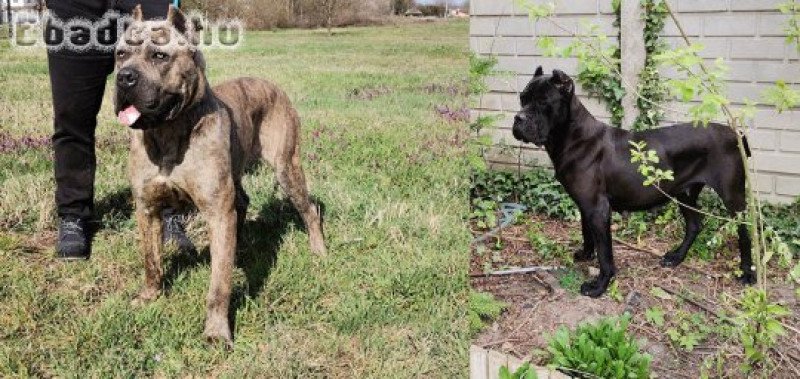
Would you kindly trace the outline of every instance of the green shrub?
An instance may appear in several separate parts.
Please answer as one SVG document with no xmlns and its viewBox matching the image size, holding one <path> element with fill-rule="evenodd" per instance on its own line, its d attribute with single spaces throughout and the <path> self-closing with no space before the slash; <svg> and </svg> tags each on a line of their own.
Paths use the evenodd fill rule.
<svg viewBox="0 0 800 379">
<path fill-rule="evenodd" d="M 649 378 L 651 358 L 648 354 L 640 352 L 637 344 L 626 332 L 630 319 L 630 314 L 617 318 L 607 318 L 593 324 L 586 323 L 581 325 L 572 333 L 562 326 L 551 339 L 547 350 L 551 355 L 550 364 L 579 377 L 620 378 Z"/>
<path fill-rule="evenodd" d="M 800 252 L 800 215 L 800 196 L 792 203 L 787 205 L 769 204 L 762 207 L 762 211 L 765 223 L 768 227 L 772 227 L 785 243 L 786 242 L 796 255 Z"/>
<path fill-rule="evenodd" d="M 510 172 L 496 171 L 487 171 L 474 174 L 471 189 L 472 198 L 497 202 L 516 202 L 526 206 L 533 212 L 573 221 L 579 220 L 579 211 L 561 184 L 557 182 L 552 171 L 542 168 L 535 168 L 518 174 Z"/>
</svg>

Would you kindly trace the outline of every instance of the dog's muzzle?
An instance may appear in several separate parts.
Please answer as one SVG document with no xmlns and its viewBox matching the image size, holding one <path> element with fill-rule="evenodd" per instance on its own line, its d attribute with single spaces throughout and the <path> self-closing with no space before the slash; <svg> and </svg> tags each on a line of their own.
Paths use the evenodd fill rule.
<svg viewBox="0 0 800 379">
<path fill-rule="evenodd" d="M 515 139 L 527 143 L 531 142 L 525 138 L 523 131 L 524 124 L 527 122 L 527 118 L 522 114 L 518 114 L 514 117 L 514 121 L 512 129 L 512 133 Z"/>
</svg>

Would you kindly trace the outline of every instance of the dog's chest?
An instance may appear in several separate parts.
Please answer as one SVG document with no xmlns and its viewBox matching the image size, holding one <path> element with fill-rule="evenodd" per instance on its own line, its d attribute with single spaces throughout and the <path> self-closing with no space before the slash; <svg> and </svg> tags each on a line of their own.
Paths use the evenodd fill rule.
<svg viewBox="0 0 800 379">
<path fill-rule="evenodd" d="M 142 178 L 140 191 L 140 195 L 147 205 L 154 207 L 170 206 L 176 208 L 180 208 L 185 204 L 191 201 L 189 194 L 187 192 L 187 183 L 179 178 L 172 175 L 167 175 L 156 171 L 155 173 Z"/>
</svg>

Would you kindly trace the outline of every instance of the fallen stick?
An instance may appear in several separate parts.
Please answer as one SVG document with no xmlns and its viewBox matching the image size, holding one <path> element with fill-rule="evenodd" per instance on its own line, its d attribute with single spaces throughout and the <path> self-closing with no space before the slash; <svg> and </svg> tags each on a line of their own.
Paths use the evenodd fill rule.
<svg viewBox="0 0 800 379">
<path fill-rule="evenodd" d="M 545 271 L 553 271 L 561 269 L 564 269 L 564 267 L 558 266 L 537 266 L 533 267 L 521 268 L 494 271 L 486 273 L 470 274 L 470 277 L 478 277 L 499 276 L 521 274 L 531 273 Z"/>
<path fill-rule="evenodd" d="M 623 245 L 634 250 L 650 253 L 651 254 L 659 257 L 663 257 L 663 255 L 658 252 L 642 247 L 637 246 L 623 240 L 615 237 L 613 241 Z"/>
<path fill-rule="evenodd" d="M 722 317 L 717 310 L 711 308 L 691 298 L 687 297 L 672 289 L 666 286 L 658 286 L 663 289 L 667 292 L 679 298 L 692 304 L 714 316 L 717 318 L 727 322 L 732 323 L 729 319 Z"/>
</svg>

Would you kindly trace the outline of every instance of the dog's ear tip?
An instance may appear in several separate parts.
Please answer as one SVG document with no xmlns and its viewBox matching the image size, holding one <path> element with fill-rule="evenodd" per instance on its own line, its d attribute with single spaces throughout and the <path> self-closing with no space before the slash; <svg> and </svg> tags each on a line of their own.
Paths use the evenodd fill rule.
<svg viewBox="0 0 800 379">
<path fill-rule="evenodd" d="M 572 80 L 570 76 L 568 75 L 563 71 L 558 69 L 554 69 L 552 73 L 552 75 L 553 79 L 562 82 L 571 82 Z"/>
</svg>

